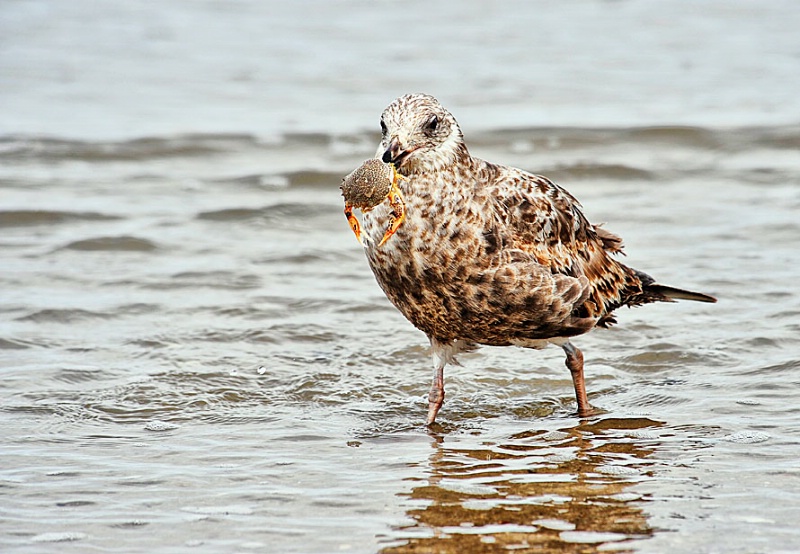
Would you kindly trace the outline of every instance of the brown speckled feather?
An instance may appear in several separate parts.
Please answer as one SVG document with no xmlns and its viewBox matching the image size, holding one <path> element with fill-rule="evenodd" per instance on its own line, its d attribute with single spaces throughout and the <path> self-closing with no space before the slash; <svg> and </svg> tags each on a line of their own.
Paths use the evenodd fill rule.
<svg viewBox="0 0 800 554">
<path fill-rule="evenodd" d="M 576 308 L 576 312 L 585 317 L 599 318 L 602 322 L 617 307 L 627 303 L 637 294 L 641 294 L 641 284 L 634 272 L 611 257 L 612 253 L 621 251 L 620 241 L 608 231 L 602 231 L 605 243 L 594 225 L 590 224 L 581 211 L 579 203 L 569 193 L 546 178 L 510 168 L 500 167 L 496 178 L 487 185 L 495 199 L 494 208 L 513 246 L 532 254 L 539 263 L 555 274 L 586 278 L 588 282 L 588 294 L 584 302 Z"/>
<path fill-rule="evenodd" d="M 589 330 L 635 293 L 641 293 L 639 280 L 632 271 L 611 258 L 602 239 L 581 212 L 575 198 L 543 177 L 465 157 L 459 164 L 433 175 L 415 175 L 400 185 L 407 203 L 406 220 L 393 239 L 381 248 L 368 248 L 368 256 L 379 283 L 396 306 L 421 330 L 441 340 L 464 339 L 482 344 L 503 345 L 526 339 L 544 339 L 581 334 Z M 365 216 L 367 233 L 371 233 L 372 214 Z M 380 230 L 385 223 L 382 219 L 376 226 Z M 618 250 L 618 243 L 608 241 Z"/>
</svg>

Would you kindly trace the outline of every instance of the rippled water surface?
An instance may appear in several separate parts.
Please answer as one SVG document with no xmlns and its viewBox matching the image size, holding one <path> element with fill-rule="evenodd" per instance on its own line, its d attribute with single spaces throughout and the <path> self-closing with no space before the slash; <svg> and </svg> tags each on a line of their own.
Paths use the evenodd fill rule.
<svg viewBox="0 0 800 554">
<path fill-rule="evenodd" d="M 146 99 L 160 95 L 171 102 L 130 107 L 123 85 L 92 86 L 114 49 L 94 49 L 88 59 L 57 53 L 66 36 L 80 46 L 96 33 L 112 41 L 109 29 L 75 34 L 72 17 L 45 26 L 61 4 L 15 2 L 6 7 L 3 24 L 39 21 L 35 37 L 15 36 L 15 48 L 0 56 L 8 82 L 31 90 L 15 107 L 44 106 L 39 120 L 32 111 L 9 112 L 0 141 L 0 545 L 4 552 L 387 552 L 792 552 L 800 550 L 800 353 L 800 121 L 785 68 L 800 59 L 789 41 L 795 9 L 763 20 L 765 60 L 758 75 L 746 55 L 719 64 L 717 82 L 733 83 L 736 71 L 750 76 L 739 90 L 719 92 L 722 106 L 703 121 L 701 90 L 717 90 L 687 68 L 688 84 L 631 72 L 623 83 L 642 94 L 638 108 L 606 92 L 602 125 L 577 126 L 582 103 L 547 84 L 529 94 L 558 97 L 556 116 L 514 118 L 525 87 L 514 89 L 514 58 L 469 42 L 443 59 L 496 54 L 498 91 L 470 81 L 462 91 L 431 78 L 475 126 L 462 122 L 472 154 L 551 176 L 581 200 L 589 217 L 625 237 L 629 263 L 668 283 L 717 295 L 718 305 L 683 303 L 619 310 L 619 326 L 575 339 L 586 355 L 588 391 L 602 415 L 579 420 L 561 350 L 481 349 L 446 370 L 447 398 L 435 429 L 424 428 L 431 365 L 426 340 L 383 297 L 342 214 L 341 177 L 375 152 L 377 116 L 390 98 L 422 86 L 435 67 L 414 49 L 394 60 L 413 88 L 378 69 L 379 80 L 331 81 L 327 57 L 280 74 L 281 57 L 265 58 L 277 81 L 271 100 L 298 89 L 284 112 L 266 104 L 247 133 L 244 114 L 224 125 L 240 98 L 249 111 L 266 77 L 256 75 L 197 90 L 190 79 L 172 80 L 173 59 L 122 58 Z M 246 2 L 234 16 L 200 2 L 183 18 L 175 3 L 166 2 L 160 20 L 129 13 L 126 36 L 150 36 L 155 50 L 183 44 L 214 69 L 258 59 L 237 50 L 243 37 L 228 28 L 222 51 L 183 40 L 182 22 L 203 22 L 207 34 L 217 16 L 250 26 L 261 8 Z M 668 21 L 624 3 L 587 3 L 591 17 L 647 25 L 657 54 L 690 53 Z M 353 42 L 391 50 L 373 21 L 386 21 L 389 9 L 347 2 L 342 9 L 354 24 Z M 758 36 L 751 14 L 711 3 L 691 24 L 709 26 L 717 19 Z M 325 29 L 326 7 L 318 15 L 282 7 L 282 28 Z M 44 71 L 46 61 L 59 59 L 88 62 L 86 80 Z M 653 123 L 646 90 L 658 84 L 669 97 Z M 323 132 L 310 132 L 295 104 L 323 113 Z M 209 106 L 209 127 L 186 125 L 189 107 Z M 578 38 L 560 38 L 565 49 L 605 59 Z M 331 114 L 332 104 L 351 95 L 359 104 Z M 514 24 L 511 13 L 488 18 L 491 28 Z M 522 48 L 529 39 L 510 33 L 506 49 Z M 756 77 L 773 86 L 759 96 L 749 87 Z M 568 7 L 542 18 L 571 21 Z M 327 39 L 309 32 L 303 40 L 322 47 Z M 266 38 L 261 53 L 282 51 Z M 695 62 L 711 64 L 712 54 L 704 51 Z M 612 88 L 599 73 L 586 79 Z M 692 99 L 681 112 L 681 95 Z"/>
</svg>

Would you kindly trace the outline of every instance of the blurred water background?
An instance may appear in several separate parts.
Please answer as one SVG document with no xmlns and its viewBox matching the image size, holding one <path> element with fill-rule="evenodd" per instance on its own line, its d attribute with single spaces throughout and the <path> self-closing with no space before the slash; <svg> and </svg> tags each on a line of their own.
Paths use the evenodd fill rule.
<svg viewBox="0 0 800 554">
<path fill-rule="evenodd" d="M 0 6 L 0 547 L 5 552 L 388 552 L 794 552 L 800 550 L 800 289 L 800 3 L 735 1 L 423 2 L 92 1 L 4 0 Z M 586 356 L 589 397 L 605 414 L 579 421 L 561 350 L 482 349 L 446 372 L 448 396 L 436 431 L 423 427 L 430 372 L 426 340 L 384 299 L 342 214 L 340 178 L 376 151 L 379 112 L 396 96 L 417 90 L 435 94 L 459 119 L 473 154 L 553 177 L 581 200 L 589 217 L 625 237 L 629 263 L 667 283 L 716 294 L 719 305 L 674 304 L 619 311 L 620 326 L 577 339 Z"/>
</svg>

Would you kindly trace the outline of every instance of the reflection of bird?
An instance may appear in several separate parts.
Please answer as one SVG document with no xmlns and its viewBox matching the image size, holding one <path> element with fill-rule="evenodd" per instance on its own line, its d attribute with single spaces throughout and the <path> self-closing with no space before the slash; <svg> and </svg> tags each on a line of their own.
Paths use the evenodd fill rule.
<svg viewBox="0 0 800 554">
<path fill-rule="evenodd" d="M 507 552 L 528 545 L 521 552 L 602 552 L 601 541 L 613 541 L 617 545 L 630 545 L 619 541 L 626 539 L 645 539 L 655 533 L 642 507 L 639 496 L 629 489 L 638 481 L 633 476 L 652 470 L 659 462 L 652 458 L 653 442 L 630 441 L 631 433 L 644 430 L 654 433 L 662 423 L 646 419 L 599 419 L 562 429 L 524 431 L 488 443 L 485 438 L 463 439 L 454 444 L 439 433 L 431 433 L 431 454 L 419 473 L 424 474 L 413 487 L 410 495 L 414 500 L 405 512 L 412 524 L 396 528 L 393 539 L 406 543 L 382 548 L 379 554 L 415 554 L 425 552 Z M 570 529 L 594 535 L 598 543 L 580 545 L 570 539 Z M 547 496 L 563 499 L 558 501 L 546 501 Z M 619 474 L 608 469 L 626 470 Z"/>
<path fill-rule="evenodd" d="M 444 399 L 443 368 L 458 352 L 484 345 L 542 348 L 550 343 L 563 347 L 572 376 L 580 416 L 592 413 L 585 390 L 582 353 L 570 341 L 571 337 L 614 323 L 613 311 L 619 307 L 679 299 L 715 302 L 713 297 L 657 284 L 650 276 L 621 264 L 611 256 L 622 251 L 621 238 L 588 222 L 575 198 L 547 178 L 470 157 L 457 121 L 432 96 L 418 94 L 402 96 L 388 106 L 381 116 L 382 140 L 376 157 L 394 164 L 405 178 L 397 183 L 406 203 L 405 219 L 392 239 L 378 246 L 393 216 L 387 202 L 364 214 L 364 230 L 369 237 L 365 251 L 376 279 L 392 303 L 429 338 L 433 348 L 434 376 L 429 398 L 428 424 L 433 423 Z"/>
</svg>

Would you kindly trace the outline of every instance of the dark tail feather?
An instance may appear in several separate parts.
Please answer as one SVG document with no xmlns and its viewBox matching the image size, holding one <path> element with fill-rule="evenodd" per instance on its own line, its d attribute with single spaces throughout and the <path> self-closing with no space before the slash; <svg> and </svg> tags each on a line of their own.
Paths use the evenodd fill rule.
<svg viewBox="0 0 800 554">
<path fill-rule="evenodd" d="M 646 292 L 654 293 L 658 295 L 662 295 L 666 300 L 687 300 L 711 303 L 716 303 L 717 299 L 709 295 L 654 283 L 645 286 Z"/>
</svg>

